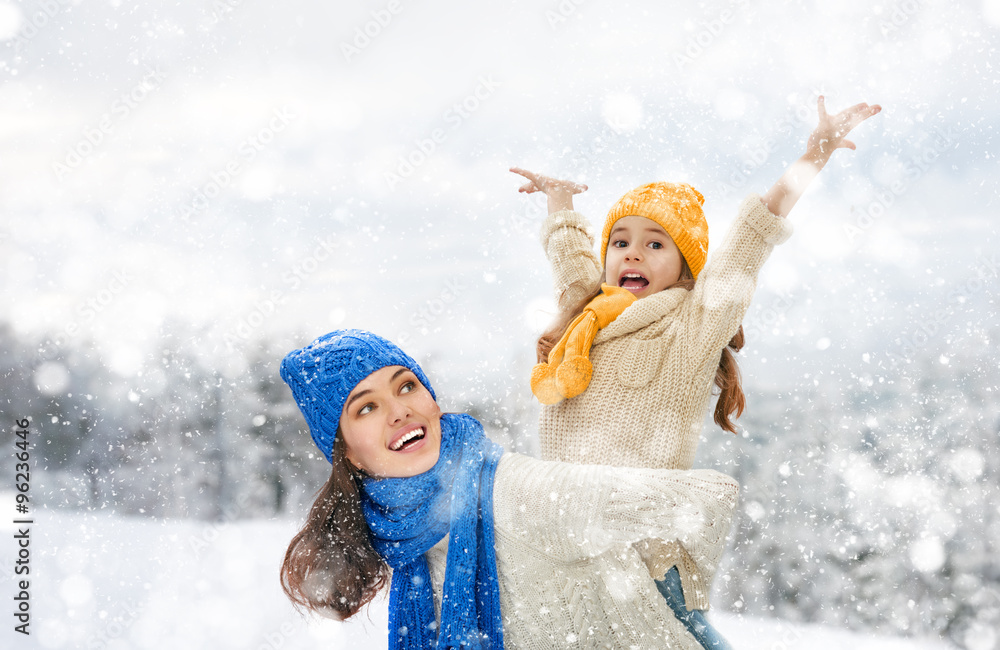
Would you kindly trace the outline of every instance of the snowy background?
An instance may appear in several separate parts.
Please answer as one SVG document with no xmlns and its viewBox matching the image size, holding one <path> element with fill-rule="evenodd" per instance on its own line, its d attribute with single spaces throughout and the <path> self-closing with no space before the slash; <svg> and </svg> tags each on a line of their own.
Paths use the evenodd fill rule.
<svg viewBox="0 0 1000 650">
<path fill-rule="evenodd" d="M 545 204 L 516 193 L 515 164 L 588 183 L 576 206 L 598 226 L 611 203 L 634 185 L 656 179 L 684 180 L 701 188 L 716 244 L 746 192 L 763 192 L 801 152 L 821 92 L 832 111 L 865 100 L 885 109 L 856 132 L 857 152 L 839 152 L 791 215 L 797 234 L 768 261 L 746 324 L 749 341 L 742 362 L 750 408 L 738 438 L 708 426 L 697 464 L 730 472 L 744 484 L 743 501 L 715 596 L 721 624 L 741 625 L 737 647 L 778 648 L 805 622 L 885 637 L 931 638 L 971 650 L 1000 648 L 998 339 L 997 128 L 1000 1 L 614 3 L 598 0 L 493 3 L 206 0 L 173 4 L 47 0 L 0 3 L 0 335 L 3 447 L 14 451 L 14 419 L 32 418 L 33 636 L 0 633 L 24 648 L 354 646 L 334 622 L 301 626 L 276 588 L 281 553 L 325 474 L 276 371 L 281 355 L 336 327 L 364 327 L 399 341 L 424 364 L 446 409 L 473 411 L 500 442 L 530 453 L 537 449 L 527 383 L 535 336 L 552 313 L 549 272 L 536 237 Z M 0 508 L 13 503 L 14 459 L 0 462 Z M 17 548 L 5 528 L 0 557 L 8 570 Z M 366 628 L 376 648 L 383 635 L 375 612 Z M 13 578 L 2 569 L 2 594 L 14 595 Z"/>
</svg>

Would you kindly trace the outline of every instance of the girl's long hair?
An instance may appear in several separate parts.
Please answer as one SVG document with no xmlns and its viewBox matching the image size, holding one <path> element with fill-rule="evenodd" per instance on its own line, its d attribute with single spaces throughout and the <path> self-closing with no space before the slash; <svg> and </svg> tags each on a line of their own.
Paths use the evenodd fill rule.
<svg viewBox="0 0 1000 650">
<path fill-rule="evenodd" d="M 740 417 L 745 409 L 745 397 L 741 384 L 741 377 L 735 355 L 746 344 L 742 324 L 735 335 L 723 350 L 714 380 L 719 395 L 714 414 L 714 420 L 722 429 L 736 434 L 736 429 L 733 419 Z M 570 323 L 581 313 L 588 303 L 601 293 L 601 285 L 605 279 L 601 278 L 586 296 L 558 314 L 552 325 L 539 337 L 536 348 L 538 363 L 547 362 L 549 353 L 562 337 Z M 684 259 L 680 279 L 665 289 L 683 288 L 690 291 L 695 285 L 695 277 Z"/>
<path fill-rule="evenodd" d="M 342 620 L 354 615 L 386 585 L 390 575 L 389 568 L 371 545 L 368 528 L 362 512 L 359 488 L 361 473 L 346 460 L 343 437 L 338 430 L 332 453 L 332 469 L 330 477 L 318 494 L 303 528 L 292 540 L 286 552 L 280 573 L 282 588 L 293 605 Z"/>
</svg>

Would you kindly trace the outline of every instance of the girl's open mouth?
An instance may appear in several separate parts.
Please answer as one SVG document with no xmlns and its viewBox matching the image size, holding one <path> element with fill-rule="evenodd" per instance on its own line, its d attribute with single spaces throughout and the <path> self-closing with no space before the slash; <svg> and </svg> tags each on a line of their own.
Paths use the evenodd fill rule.
<svg viewBox="0 0 1000 650">
<path fill-rule="evenodd" d="M 619 278 L 619 287 L 625 288 L 631 290 L 639 290 L 643 289 L 649 285 L 649 281 L 645 277 L 640 274 L 632 272 L 626 272 Z"/>
<path fill-rule="evenodd" d="M 404 451 L 411 447 L 425 438 L 426 432 L 424 427 L 418 427 L 405 433 L 389 445 L 390 451 Z"/>
</svg>

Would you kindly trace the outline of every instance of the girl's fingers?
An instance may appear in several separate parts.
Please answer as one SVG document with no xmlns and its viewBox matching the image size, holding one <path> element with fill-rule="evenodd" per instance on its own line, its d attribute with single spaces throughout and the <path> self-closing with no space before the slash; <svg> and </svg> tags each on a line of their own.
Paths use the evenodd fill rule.
<svg viewBox="0 0 1000 650">
<path fill-rule="evenodd" d="M 529 182 L 521 186 L 518 191 L 522 192 L 531 193 L 539 191 L 547 192 L 561 188 L 568 190 L 574 194 L 582 192 L 589 188 L 585 185 L 566 180 L 558 180 L 517 167 L 512 167 L 508 170 L 526 178 Z"/>
<path fill-rule="evenodd" d="M 881 105 L 873 105 L 868 107 L 864 114 L 862 119 L 866 119 L 873 116 L 877 114 L 881 111 Z"/>
<path fill-rule="evenodd" d="M 517 167 L 511 167 L 510 171 L 526 178 L 533 182 L 533 183 L 537 181 L 537 175 L 527 170 Z"/>
<path fill-rule="evenodd" d="M 851 114 L 857 113 L 861 113 L 869 109 L 869 105 L 866 103 L 859 103 L 841 112 Z"/>
<path fill-rule="evenodd" d="M 835 135 L 839 137 L 847 134 L 865 120 L 881 111 L 881 107 L 877 105 L 871 106 L 864 104 L 859 104 L 843 111 L 842 111 L 832 118 L 831 123 L 835 130 Z"/>
<path fill-rule="evenodd" d="M 845 114 L 852 123 L 859 123 L 872 116 L 879 113 L 882 110 L 880 105 L 869 105 L 865 103 L 859 104 L 841 113 Z"/>
</svg>

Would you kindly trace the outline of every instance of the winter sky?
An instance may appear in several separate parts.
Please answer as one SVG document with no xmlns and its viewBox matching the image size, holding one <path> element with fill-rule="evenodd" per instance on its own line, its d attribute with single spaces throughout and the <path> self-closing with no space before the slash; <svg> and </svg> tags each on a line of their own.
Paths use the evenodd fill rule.
<svg viewBox="0 0 1000 650">
<path fill-rule="evenodd" d="M 864 100 L 885 108 L 855 133 L 858 152 L 840 151 L 792 215 L 798 233 L 765 266 L 756 306 L 777 305 L 778 323 L 752 328 L 761 344 L 817 350 L 850 348 L 852 358 L 913 340 L 941 304 L 956 314 L 941 329 L 992 324 L 997 273 L 996 198 L 997 50 L 1000 1 L 607 3 L 595 1 L 471 3 L 186 2 L 177 4 L 48 1 L 1 4 L 0 171 L 2 182 L 3 318 L 26 336 L 45 332 L 76 345 L 94 342 L 101 361 L 127 378 L 140 371 L 161 330 L 181 324 L 196 331 L 205 364 L 239 373 L 238 349 L 265 335 L 296 346 L 335 327 L 366 327 L 403 342 L 418 356 L 435 354 L 461 375 L 530 355 L 531 338 L 551 312 L 550 275 L 536 238 L 543 204 L 518 194 L 511 164 L 576 178 L 592 187 L 576 204 L 598 227 L 608 206 L 626 189 L 654 179 L 685 180 L 702 189 L 716 244 L 742 196 L 764 191 L 799 154 L 814 120 L 815 95 L 823 92 L 831 111 Z M 944 356 L 951 339 L 936 332 Z"/>
<path fill-rule="evenodd" d="M 49 332 L 72 342 L 94 340 L 103 361 L 126 377 L 138 371 L 160 328 L 178 322 L 198 328 L 207 362 L 225 365 L 234 345 L 274 332 L 296 345 L 337 326 L 365 327 L 408 341 L 417 354 L 447 346 L 453 357 L 504 359 L 508 349 L 527 347 L 550 306 L 549 273 L 537 242 L 541 205 L 517 193 L 511 164 L 574 177 L 592 187 L 576 204 L 597 225 L 621 192 L 654 178 L 690 181 L 705 193 L 715 245 L 746 192 L 763 192 L 800 152 L 813 122 L 816 92 L 823 92 L 831 111 L 861 101 L 883 104 L 884 112 L 856 131 L 857 152 L 840 152 L 792 215 L 798 233 L 765 267 L 760 295 L 789 296 L 811 329 L 795 339 L 810 349 L 828 339 L 876 337 L 906 329 L 891 318 L 913 307 L 912 296 L 885 307 L 899 291 L 923 295 L 974 277 L 997 279 L 988 255 L 995 246 L 999 1 L 609 3 L 595 0 L 511 3 L 254 1 L 151 3 L 52 0 L 0 3 L 0 175 L 3 317 L 21 333 Z M 824 312 L 831 296 L 862 298 L 873 309 L 835 318 Z"/>
<path fill-rule="evenodd" d="M 45 334 L 86 347 L 127 381 L 147 363 L 163 329 L 194 331 L 204 364 L 238 375 L 244 347 L 267 335 L 289 350 L 335 327 L 364 327 L 399 341 L 421 361 L 433 357 L 440 384 L 457 387 L 473 372 L 524 389 L 531 357 L 532 339 L 552 309 L 549 271 L 536 238 L 544 203 L 518 194 L 512 164 L 574 178 L 591 186 L 576 203 L 598 228 L 608 207 L 629 188 L 654 180 L 690 181 L 705 194 L 714 250 L 745 193 L 763 192 L 800 153 L 814 121 L 815 95 L 823 92 L 832 111 L 862 101 L 882 104 L 883 112 L 856 130 L 857 152 L 839 152 L 791 215 L 797 233 L 766 264 L 747 324 L 754 346 L 744 363 L 757 384 L 788 381 L 807 358 L 844 377 L 860 375 L 870 359 L 916 345 L 948 359 L 964 335 L 997 329 L 998 243 L 997 211 L 1000 0 L 868 0 L 781 2 L 611 2 L 607 0 L 477 3 L 454 0 L 331 2 L 315 0 L 184 0 L 169 4 L 120 0 L 0 1 L 0 317 L 26 339 Z M 23 378 L 58 394 L 61 375 L 22 368 Z"/>
</svg>

